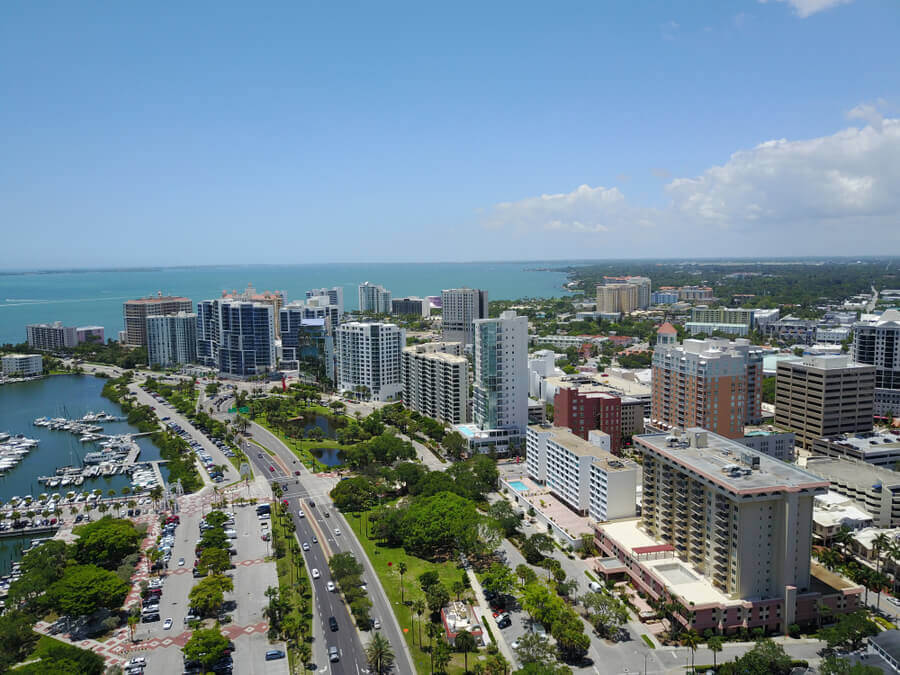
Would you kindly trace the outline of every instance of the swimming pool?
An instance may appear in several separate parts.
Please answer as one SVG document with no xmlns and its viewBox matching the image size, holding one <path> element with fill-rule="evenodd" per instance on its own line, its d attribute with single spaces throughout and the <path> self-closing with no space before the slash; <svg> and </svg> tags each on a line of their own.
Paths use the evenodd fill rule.
<svg viewBox="0 0 900 675">
<path fill-rule="evenodd" d="M 512 481 L 508 481 L 509 485 L 515 490 L 519 492 L 524 492 L 529 490 L 530 488 L 525 484 L 522 481 L 516 480 Z"/>
</svg>

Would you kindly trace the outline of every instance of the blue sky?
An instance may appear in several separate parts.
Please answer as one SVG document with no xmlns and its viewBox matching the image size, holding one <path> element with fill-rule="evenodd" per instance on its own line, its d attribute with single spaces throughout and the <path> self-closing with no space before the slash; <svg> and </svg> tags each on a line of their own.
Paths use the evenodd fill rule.
<svg viewBox="0 0 900 675">
<path fill-rule="evenodd" d="M 17 252 L 12 267 L 37 268 L 159 264 L 259 263 L 635 257 L 898 252 L 900 241 L 900 4 L 893 0 L 800 0 L 680 2 L 547 3 L 178 3 L 161 4 L 12 2 L 0 4 L 0 217 L 5 245 Z"/>
</svg>

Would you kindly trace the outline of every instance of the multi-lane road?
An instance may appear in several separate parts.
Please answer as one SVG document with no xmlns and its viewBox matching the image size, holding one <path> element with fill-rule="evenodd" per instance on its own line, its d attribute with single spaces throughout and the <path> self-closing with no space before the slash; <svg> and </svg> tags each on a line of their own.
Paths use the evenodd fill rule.
<svg viewBox="0 0 900 675">
<path fill-rule="evenodd" d="M 358 675 L 367 670 L 365 654 L 361 638 L 348 608 L 337 591 L 329 592 L 326 586 L 331 577 L 328 565 L 328 556 L 341 552 L 341 537 L 347 536 L 340 525 L 341 535 L 334 534 L 337 519 L 330 514 L 331 506 L 324 494 L 306 488 L 300 481 L 300 477 L 291 474 L 291 470 L 299 470 L 300 465 L 289 464 L 298 468 L 286 470 L 282 458 L 275 459 L 257 445 L 244 441 L 242 448 L 253 464 L 255 471 L 285 486 L 283 498 L 287 501 L 300 543 L 309 543 L 309 551 L 302 551 L 309 575 L 315 568 L 321 573 L 318 579 L 311 579 L 315 608 L 314 647 L 313 658 L 319 670 L 327 664 L 334 674 Z M 329 662 L 326 651 L 333 646 L 339 648 L 340 662 Z M 338 631 L 332 631 L 329 624 L 330 617 L 337 619 Z M 301 509 L 305 515 L 299 516 Z"/>
</svg>

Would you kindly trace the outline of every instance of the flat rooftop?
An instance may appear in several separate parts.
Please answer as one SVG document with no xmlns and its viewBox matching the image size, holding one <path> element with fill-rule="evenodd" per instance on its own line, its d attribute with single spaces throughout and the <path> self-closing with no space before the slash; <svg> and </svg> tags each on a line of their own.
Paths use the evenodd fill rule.
<svg viewBox="0 0 900 675">
<path fill-rule="evenodd" d="M 126 304 L 148 304 L 179 301 L 192 302 L 189 298 L 178 296 L 150 296 L 150 297 L 135 299 L 126 301 Z"/>
<path fill-rule="evenodd" d="M 821 471 L 823 476 L 834 477 L 835 480 L 852 484 L 868 489 L 876 485 L 889 486 L 900 485 L 900 473 L 859 460 L 829 457 L 817 456 L 807 457 L 807 470 L 815 475 L 817 471 Z"/>
<path fill-rule="evenodd" d="M 824 439 L 830 443 L 854 448 L 865 454 L 871 452 L 900 449 L 900 436 L 893 433 L 875 432 L 865 432 L 867 433 L 847 434 L 838 436 L 828 437 Z"/>
<path fill-rule="evenodd" d="M 776 490 L 796 492 L 805 489 L 828 489 L 828 482 L 810 472 L 768 456 L 730 439 L 699 428 L 690 428 L 678 437 L 674 444 L 670 444 L 669 438 L 676 438 L 671 434 L 653 434 L 634 436 L 637 443 L 706 478 L 731 492 L 738 494 L 749 494 Z M 697 447 L 693 440 L 696 433 L 706 433 L 705 447 Z M 748 458 L 756 464 L 752 469 L 743 459 Z"/>
<path fill-rule="evenodd" d="M 655 559 L 641 559 L 640 564 L 650 571 L 660 582 L 664 584 L 669 592 L 684 599 L 688 603 L 692 602 L 697 606 L 709 604 L 740 604 L 742 599 L 732 599 L 712 585 L 709 580 L 676 557 L 662 557 Z M 630 552 L 637 548 L 657 546 L 659 543 L 638 527 L 639 520 L 629 520 L 600 524 L 597 527 L 618 543 L 620 547 Z"/>
<path fill-rule="evenodd" d="M 551 426 L 532 425 L 528 427 L 539 433 L 550 432 L 553 441 L 580 457 L 590 456 L 594 458 L 593 463 L 602 467 L 607 471 L 615 471 L 634 470 L 637 466 L 633 463 L 618 457 L 600 447 L 594 445 L 571 432 L 568 428 Z"/>
</svg>

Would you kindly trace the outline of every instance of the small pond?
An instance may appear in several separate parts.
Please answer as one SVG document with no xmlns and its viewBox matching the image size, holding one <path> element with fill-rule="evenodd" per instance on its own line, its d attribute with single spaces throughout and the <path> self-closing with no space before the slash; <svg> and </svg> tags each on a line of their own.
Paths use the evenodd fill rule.
<svg viewBox="0 0 900 675">
<path fill-rule="evenodd" d="M 330 419 L 324 415 L 316 414 L 313 419 L 306 424 L 303 428 L 304 436 L 308 436 L 309 432 L 314 428 L 318 427 L 322 432 L 324 438 L 331 439 L 336 439 L 336 428 Z"/>
<path fill-rule="evenodd" d="M 315 448 L 311 450 L 312 453 L 316 458 L 321 463 L 331 467 L 341 465 L 343 462 L 341 456 L 341 449 L 336 447 L 334 448 Z"/>
</svg>

